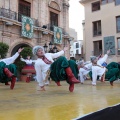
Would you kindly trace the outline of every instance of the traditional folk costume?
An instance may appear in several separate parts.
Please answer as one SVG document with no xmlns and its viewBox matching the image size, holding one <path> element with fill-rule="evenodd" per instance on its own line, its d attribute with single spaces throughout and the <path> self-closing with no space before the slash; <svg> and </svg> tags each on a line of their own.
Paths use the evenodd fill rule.
<svg viewBox="0 0 120 120">
<path fill-rule="evenodd" d="M 84 67 L 80 68 L 79 71 L 80 79 L 81 83 L 84 83 L 85 77 L 88 73 L 89 74 L 92 80 L 92 63 L 87 63 L 89 64 L 84 65 Z M 107 61 L 108 55 L 106 54 L 105 53 L 104 57 L 100 58 L 97 62 L 97 64 L 101 66 Z M 83 61 L 81 61 L 78 63 L 79 65 L 84 64 Z M 97 77 L 97 79 L 98 79 L 98 78 Z"/>
<path fill-rule="evenodd" d="M 113 83 L 116 79 L 120 77 L 119 75 L 120 73 L 120 65 L 119 64 L 115 62 L 110 62 L 112 63 L 108 64 L 106 68 L 99 65 L 92 65 L 92 85 L 96 85 L 97 77 L 97 76 L 101 76 L 102 77 L 104 73 L 105 75 L 105 79 L 111 82 L 110 83 L 112 86 L 113 84 Z M 96 59 L 97 59 L 95 56 L 91 58 L 91 61 L 95 60 Z"/>
<path fill-rule="evenodd" d="M 31 60 L 27 59 L 20 58 L 20 60 L 26 63 L 26 64 L 23 68 L 21 72 L 23 74 L 27 74 L 26 82 L 29 83 L 30 81 L 31 75 L 34 74 L 35 74 L 35 70 L 33 64 L 34 61 L 35 63 L 35 60 L 33 60 L 29 59 Z"/>
<path fill-rule="evenodd" d="M 92 63 L 90 63 L 85 65 L 83 66 L 85 67 L 81 67 L 79 70 L 79 74 L 81 83 L 83 84 L 85 80 L 86 75 L 88 75 L 91 70 Z M 85 64 L 81 61 L 77 64 L 80 66 L 81 64 Z"/>
<path fill-rule="evenodd" d="M 13 89 L 16 81 L 17 72 L 16 67 L 17 66 L 11 63 L 15 63 L 13 62 L 18 58 L 19 54 L 18 51 L 16 54 L 9 58 L 7 58 L 0 60 L 0 81 L 1 83 L 5 83 L 5 85 L 9 85 L 8 82 L 11 81 L 11 85 L 10 88 Z"/>
<path fill-rule="evenodd" d="M 106 67 L 107 65 L 106 60 L 107 62 L 108 54 L 105 54 L 104 57 L 98 59 L 97 63 L 98 65 Z"/>
<path fill-rule="evenodd" d="M 43 58 L 38 58 L 35 63 L 36 77 L 36 78 L 38 82 L 40 87 L 43 87 L 45 84 L 44 80 L 46 79 L 46 74 L 49 69 L 50 71 L 50 77 L 56 82 L 59 87 L 60 85 L 60 81 L 62 80 L 66 80 L 69 84 L 70 85 L 69 88 L 70 92 L 73 92 L 74 88 L 74 83 L 79 83 L 78 79 L 77 81 L 78 73 L 78 69 L 76 64 L 73 60 L 69 60 L 69 61 L 64 57 L 62 56 L 64 53 L 63 49 L 62 51 L 55 53 L 45 53 Z M 44 50 L 43 47 L 39 46 L 35 46 L 33 49 L 33 54 L 36 55 L 38 50 L 40 49 Z M 54 61 L 55 58 L 58 58 L 55 62 Z"/>
</svg>

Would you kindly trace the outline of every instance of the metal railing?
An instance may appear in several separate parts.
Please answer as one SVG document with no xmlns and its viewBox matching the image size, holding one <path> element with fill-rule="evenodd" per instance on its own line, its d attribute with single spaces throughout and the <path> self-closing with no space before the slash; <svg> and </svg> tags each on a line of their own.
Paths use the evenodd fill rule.
<svg viewBox="0 0 120 120">
<path fill-rule="evenodd" d="M 22 14 L 9 10 L 11 9 L 0 8 L 0 16 L 1 16 L 14 20 L 21 22 L 21 20 Z M 34 25 L 35 26 L 39 26 L 38 20 L 33 18 L 32 18 Z"/>
<path fill-rule="evenodd" d="M 21 21 L 22 15 L 22 14 L 9 10 L 11 9 L 0 8 L 0 16 L 1 16 L 14 20 L 21 22 L 22 20 Z M 51 31 L 54 31 L 54 29 L 53 25 L 49 24 L 48 24 L 44 26 L 47 26 L 46 30 L 47 29 Z M 35 26 L 39 27 L 37 26 L 39 26 L 39 21 L 36 19 L 32 18 L 34 25 Z M 63 27 L 62 30 L 62 31 L 64 35 L 69 35 L 64 29 Z M 58 25 L 58 27 L 59 27 L 59 26 Z"/>
<path fill-rule="evenodd" d="M 48 24 L 46 26 L 47 26 L 47 29 L 51 31 L 54 31 L 54 25 Z M 65 29 L 60 27 L 62 29 L 62 32 L 64 35 L 70 35 L 64 30 Z M 59 27 L 59 26 L 58 26 Z"/>
</svg>

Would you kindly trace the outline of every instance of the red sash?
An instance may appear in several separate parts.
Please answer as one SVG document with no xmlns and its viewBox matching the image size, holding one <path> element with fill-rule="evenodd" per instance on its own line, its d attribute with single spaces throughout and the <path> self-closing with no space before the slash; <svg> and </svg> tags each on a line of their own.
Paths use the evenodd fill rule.
<svg viewBox="0 0 120 120">
<path fill-rule="evenodd" d="M 41 59 L 47 64 L 52 64 L 51 60 L 50 62 L 45 56 Z"/>
</svg>

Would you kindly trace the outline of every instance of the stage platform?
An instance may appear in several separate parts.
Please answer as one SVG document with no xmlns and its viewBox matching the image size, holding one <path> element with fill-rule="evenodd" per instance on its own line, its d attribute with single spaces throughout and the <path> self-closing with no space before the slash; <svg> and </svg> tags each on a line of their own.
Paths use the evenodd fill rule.
<svg viewBox="0 0 120 120">
<path fill-rule="evenodd" d="M 112 105 L 119 104 L 120 100 L 120 81 L 115 82 L 113 87 L 111 86 L 110 86 L 109 82 L 102 83 L 98 81 L 97 86 L 93 86 L 91 85 L 91 81 L 85 81 L 85 83 L 83 84 L 77 84 L 75 85 L 75 89 L 73 93 L 70 93 L 68 89 L 68 85 L 65 81 L 61 82 L 62 86 L 57 86 L 52 80 L 52 83 L 48 86 L 46 86 L 46 91 L 42 92 L 36 90 L 38 89 L 37 82 L 33 81 L 29 83 L 21 82 L 16 82 L 16 86 L 15 86 L 14 90 L 10 90 L 9 86 L 5 86 L 5 85 L 0 83 L 0 120 L 72 120 L 76 118 L 80 118 L 80 117 L 90 113 L 93 112 L 100 110 Z"/>
</svg>

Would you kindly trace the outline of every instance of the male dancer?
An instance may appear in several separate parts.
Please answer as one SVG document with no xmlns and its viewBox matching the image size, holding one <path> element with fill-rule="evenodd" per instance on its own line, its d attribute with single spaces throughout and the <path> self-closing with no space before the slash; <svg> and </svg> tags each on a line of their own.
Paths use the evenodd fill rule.
<svg viewBox="0 0 120 120">
<path fill-rule="evenodd" d="M 22 58 L 22 55 L 20 59 L 20 60 L 26 63 L 26 64 L 23 68 L 21 72 L 22 74 L 26 74 L 27 75 L 26 82 L 29 83 L 31 78 L 31 75 L 34 74 L 35 74 L 35 70 L 33 64 L 35 61 L 36 60 L 32 60 L 31 57 L 32 56 L 27 56 L 27 59 Z"/>
<path fill-rule="evenodd" d="M 80 61 L 78 64 L 78 66 L 80 66 L 79 72 L 81 84 L 83 84 L 85 79 L 85 77 L 88 73 L 90 76 L 92 80 L 92 71 L 91 73 L 92 69 L 92 63 L 90 63 L 86 64 L 85 66 L 83 61 Z M 101 66 L 107 61 L 108 55 L 110 52 L 110 50 L 108 50 L 106 54 L 97 60 L 97 63 L 100 67 Z M 101 78 L 101 82 L 105 81 L 104 80 L 102 76 Z M 97 57 L 95 58 L 97 59 Z"/>
<path fill-rule="evenodd" d="M 7 82 L 11 81 L 11 83 L 10 88 L 13 89 L 16 81 L 16 77 L 17 73 L 16 66 L 13 64 L 14 62 L 18 57 L 20 53 L 23 49 L 24 48 L 19 48 L 18 52 L 16 52 L 16 54 L 11 57 L 0 60 L 0 81 L 1 83 L 5 83 L 5 85 L 9 85 L 9 83 Z"/>
<path fill-rule="evenodd" d="M 45 91 L 45 86 L 44 88 L 45 83 L 44 83 L 46 76 L 47 71 L 50 69 L 50 76 L 52 79 L 53 80 L 59 85 L 60 85 L 60 80 L 65 80 L 69 83 L 70 87 L 69 85 L 69 91 L 72 92 L 73 92 L 74 88 L 74 83 L 79 83 L 79 80 L 75 79 L 78 77 L 78 69 L 76 63 L 73 61 L 72 60 L 68 61 L 67 60 L 66 58 L 62 56 L 67 49 L 66 46 L 62 51 L 55 53 L 46 53 L 44 52 L 44 48 L 41 46 L 35 46 L 33 49 L 33 53 L 35 56 L 36 54 L 38 58 L 35 63 L 36 77 L 39 84 L 40 88 L 41 91 Z M 58 58 L 54 63 L 54 60 L 52 60 L 56 58 Z"/>
<path fill-rule="evenodd" d="M 97 77 L 98 76 L 103 76 L 105 73 L 105 79 L 108 79 L 109 80 L 111 85 L 113 86 L 113 82 L 118 78 L 119 78 L 120 69 L 120 65 L 119 64 L 115 62 L 110 62 L 112 63 L 108 64 L 106 68 L 97 64 L 98 59 L 96 59 L 98 58 L 94 56 L 91 58 L 92 66 L 92 85 L 96 85 Z"/>
</svg>

